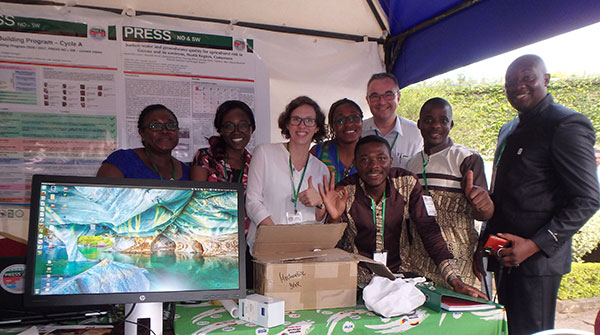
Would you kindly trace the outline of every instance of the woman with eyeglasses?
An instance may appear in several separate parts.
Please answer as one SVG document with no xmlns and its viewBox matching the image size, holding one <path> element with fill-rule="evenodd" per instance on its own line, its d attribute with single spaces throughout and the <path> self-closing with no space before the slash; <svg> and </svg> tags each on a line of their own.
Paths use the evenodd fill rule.
<svg viewBox="0 0 600 335">
<path fill-rule="evenodd" d="M 98 170 L 96 176 L 101 177 L 181 180 L 189 180 L 190 174 L 189 166 L 178 160 L 172 156 L 172 151 L 177 145 L 179 141 L 179 128 L 177 119 L 174 113 L 162 104 L 150 105 L 143 109 L 138 118 L 138 132 L 141 137 L 143 148 L 117 150 L 109 155 Z"/>
<path fill-rule="evenodd" d="M 214 126 L 220 136 L 213 136 L 208 140 L 210 147 L 199 149 L 193 161 L 191 171 L 191 179 L 198 181 L 229 182 L 242 183 L 246 188 L 248 169 L 252 157 L 246 148 L 256 127 L 253 112 L 246 103 L 236 100 L 229 100 L 221 104 L 217 109 L 214 120 Z"/>
<path fill-rule="evenodd" d="M 259 146 L 255 149 L 249 170 L 247 192 L 246 212 L 251 222 L 248 234 L 247 240 L 251 253 L 253 246 L 256 232 L 259 225 L 291 224 L 307 222 L 321 222 L 325 216 L 325 209 L 321 198 L 318 192 L 318 184 L 322 184 L 324 176 L 329 176 L 329 171 L 326 166 L 309 152 L 311 143 L 319 141 L 325 134 L 325 117 L 317 103 L 306 96 L 300 96 L 290 102 L 279 117 L 278 122 L 282 135 L 290 141 L 286 143 L 264 144 Z"/>
<path fill-rule="evenodd" d="M 219 135 L 210 137 L 208 141 L 210 147 L 199 149 L 193 161 L 191 169 L 191 179 L 198 181 L 241 183 L 246 188 L 248 180 L 248 171 L 252 156 L 246 148 L 256 127 L 255 120 L 252 110 L 246 103 L 236 100 L 230 100 L 222 103 L 217 109 L 213 123 Z M 246 282 L 248 289 L 253 287 L 253 270 L 251 258 L 247 251 L 246 256 Z M 245 220 L 245 232 L 247 233 L 250 223 L 246 215 Z"/>
<path fill-rule="evenodd" d="M 336 183 L 345 177 L 357 172 L 353 164 L 354 158 L 354 148 L 361 136 L 362 130 L 362 120 L 363 114 L 359 105 L 350 99 L 344 98 L 333 103 L 329 111 L 328 118 L 332 138 L 326 141 L 317 143 L 310 151 L 314 155 L 326 165 L 331 172 L 335 172 L 335 181 Z"/>
</svg>

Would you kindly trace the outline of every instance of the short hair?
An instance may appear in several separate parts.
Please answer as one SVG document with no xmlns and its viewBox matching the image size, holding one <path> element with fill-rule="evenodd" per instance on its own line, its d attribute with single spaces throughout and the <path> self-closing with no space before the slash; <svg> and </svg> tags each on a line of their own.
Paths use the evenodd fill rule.
<svg viewBox="0 0 600 335">
<path fill-rule="evenodd" d="M 392 156 L 391 155 L 391 149 L 390 145 L 386 139 L 377 135 L 369 135 L 359 139 L 355 146 L 354 154 L 355 158 L 356 159 L 359 148 L 363 145 L 370 143 L 380 143 L 385 145 L 388 150 L 388 155 Z"/>
<path fill-rule="evenodd" d="M 522 62 L 533 62 L 536 66 L 540 66 L 543 73 L 545 74 L 547 73 L 547 69 L 545 63 L 541 57 L 535 54 L 526 54 L 517 58 L 512 62 L 511 63 L 507 69 L 507 70 L 516 65 Z"/>
<path fill-rule="evenodd" d="M 220 133 L 224 118 L 228 112 L 236 108 L 242 110 L 247 116 L 249 118 L 252 129 L 252 131 L 255 131 L 256 127 L 255 119 L 252 111 L 250 107 L 245 103 L 241 101 L 237 100 L 229 100 L 224 102 L 217 108 L 214 120 L 214 126 L 216 130 Z"/>
<path fill-rule="evenodd" d="M 170 113 L 175 119 L 178 122 L 176 115 L 169 109 L 165 106 L 161 104 L 153 104 L 145 107 L 141 112 L 138 119 L 138 129 L 143 129 L 145 121 L 149 114 L 155 111 L 160 110 L 164 110 Z"/>
<path fill-rule="evenodd" d="M 334 123 L 333 117 L 337 108 L 338 108 L 346 104 L 348 104 L 352 106 L 358 110 L 360 115 L 361 119 L 363 118 L 363 114 L 362 110 L 358 104 L 354 101 L 347 98 L 343 98 L 343 99 L 338 100 L 332 104 L 329 110 L 328 115 L 328 123 L 332 136 L 333 134 L 333 121 Z"/>
<path fill-rule="evenodd" d="M 372 81 L 376 80 L 389 79 L 393 81 L 396 86 L 396 87 L 400 88 L 399 87 L 398 81 L 394 74 L 385 72 L 381 72 L 383 73 L 377 73 L 372 75 L 369 80 L 367 84 L 367 88 L 368 88 Z"/>
<path fill-rule="evenodd" d="M 281 129 L 281 133 L 286 139 L 290 139 L 290 134 L 287 126 L 289 122 L 291 117 L 291 113 L 297 108 L 303 105 L 308 105 L 312 107 L 315 111 L 316 117 L 316 125 L 318 128 L 317 132 L 313 136 L 312 141 L 317 142 L 321 140 L 325 136 L 326 132 L 325 127 L 325 116 L 319 106 L 315 101 L 310 98 L 306 96 L 299 96 L 291 101 L 286 107 L 284 111 L 279 115 L 278 122 L 279 128 Z"/>
<path fill-rule="evenodd" d="M 423 105 L 420 110 L 420 115 L 428 108 L 435 106 L 442 107 L 448 107 L 450 112 L 451 117 L 452 115 L 452 107 L 450 103 L 446 100 L 440 97 L 435 97 L 427 100 Z"/>
</svg>

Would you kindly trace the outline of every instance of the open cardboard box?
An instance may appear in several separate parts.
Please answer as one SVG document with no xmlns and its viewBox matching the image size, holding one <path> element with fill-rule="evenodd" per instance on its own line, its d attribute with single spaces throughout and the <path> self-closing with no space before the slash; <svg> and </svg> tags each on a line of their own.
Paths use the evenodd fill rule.
<svg viewBox="0 0 600 335">
<path fill-rule="evenodd" d="M 346 227 L 346 223 L 336 223 L 332 224 L 307 224 L 259 226 L 254 245 L 254 288 L 257 293 L 285 300 L 285 310 L 315 309 L 356 306 L 357 264 L 362 262 L 377 274 L 393 279 L 393 275 L 386 266 L 371 259 L 344 251 L 335 247 L 342 236 Z"/>
</svg>

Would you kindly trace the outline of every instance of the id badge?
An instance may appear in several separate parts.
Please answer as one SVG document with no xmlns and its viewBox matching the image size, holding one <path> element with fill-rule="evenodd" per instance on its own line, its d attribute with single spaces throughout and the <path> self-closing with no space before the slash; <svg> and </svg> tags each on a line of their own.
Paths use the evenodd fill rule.
<svg viewBox="0 0 600 335">
<path fill-rule="evenodd" d="M 423 195 L 423 200 L 427 214 L 429 215 L 427 216 L 437 216 L 437 213 L 432 197 L 428 195 Z"/>
<path fill-rule="evenodd" d="M 303 222 L 302 218 L 302 214 L 301 212 L 297 212 L 296 214 L 288 212 L 286 212 L 287 223 L 290 224 L 294 224 Z"/>
<path fill-rule="evenodd" d="M 387 266 L 387 251 L 383 250 L 382 252 L 377 252 L 373 254 L 373 258 L 374 260 L 383 264 Z"/>
</svg>

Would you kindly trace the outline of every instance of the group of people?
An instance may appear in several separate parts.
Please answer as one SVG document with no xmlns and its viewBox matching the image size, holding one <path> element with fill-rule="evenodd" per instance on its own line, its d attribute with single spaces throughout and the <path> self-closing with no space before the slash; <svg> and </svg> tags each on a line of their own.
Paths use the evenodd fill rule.
<svg viewBox="0 0 600 335">
<path fill-rule="evenodd" d="M 314 100 L 303 95 L 291 101 L 279 117 L 278 125 L 287 142 L 258 145 L 252 154 L 246 149 L 256 125 L 252 110 L 242 101 L 225 101 L 217 110 L 213 124 L 219 135 L 209 138 L 209 148 L 199 149 L 190 167 L 174 158 L 171 153 L 178 142 L 178 121 L 173 112 L 161 105 L 150 105 L 139 114 L 138 129 L 144 148 L 115 151 L 104 161 L 96 176 L 103 177 L 182 179 L 242 183 L 246 190 L 246 221 L 248 250 L 251 254 L 258 226 L 279 224 L 345 222 L 349 225 L 338 245 L 345 250 L 378 260 L 395 272 L 424 276 L 438 284 L 472 296 L 487 298 L 477 287 L 484 271 L 481 266 L 482 246 L 491 233 L 511 242 L 491 256 L 489 269 L 495 272 L 499 302 L 506 307 L 510 334 L 526 334 L 553 327 L 556 296 L 562 275 L 570 271 L 570 238 L 600 206 L 594 151 L 595 135 L 592 125 L 585 116 L 554 103 L 547 89 L 550 77 L 541 58 L 534 55 L 525 55 L 515 60 L 507 69 L 505 86 L 507 99 L 519 115 L 502 128 L 499 135 L 490 193 L 488 189 L 482 157 L 473 149 L 452 142 L 449 134 L 454 124 L 451 105 L 439 96 L 423 103 L 417 123 L 396 115 L 401 93 L 396 78 L 388 73 L 374 74 L 367 84 L 366 99 L 373 117 L 363 121 L 363 112 L 357 103 L 348 99 L 337 100 L 329 109 L 327 130 L 324 113 Z M 367 283 L 372 275 L 361 267 L 358 281 Z M 474 220 L 485 221 L 482 232 L 475 231 Z"/>
</svg>

